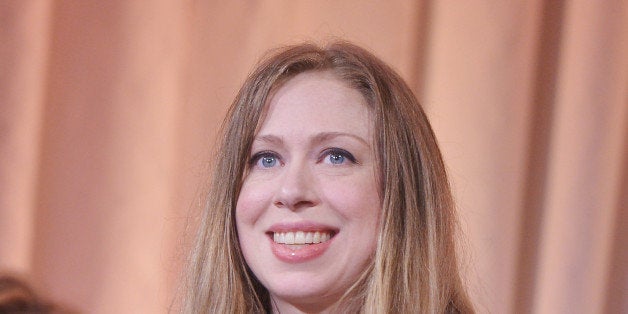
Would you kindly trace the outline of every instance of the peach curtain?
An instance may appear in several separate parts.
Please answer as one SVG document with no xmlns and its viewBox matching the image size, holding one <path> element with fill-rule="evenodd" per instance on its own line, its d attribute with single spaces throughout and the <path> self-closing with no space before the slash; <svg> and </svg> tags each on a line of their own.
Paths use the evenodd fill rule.
<svg viewBox="0 0 628 314">
<path fill-rule="evenodd" d="M 367 47 L 398 70 L 412 86 L 430 116 L 449 167 L 466 236 L 466 277 L 480 313 L 628 313 L 628 204 L 627 200 L 628 62 L 628 3 L 624 1 L 322 1 L 81 1 L 9 0 L 0 2 L 0 270 L 21 273 L 53 299 L 88 313 L 166 313 L 176 293 L 180 265 L 186 250 L 185 219 L 199 208 L 214 136 L 230 102 L 247 73 L 265 51 L 282 44 L 345 38 Z"/>
</svg>

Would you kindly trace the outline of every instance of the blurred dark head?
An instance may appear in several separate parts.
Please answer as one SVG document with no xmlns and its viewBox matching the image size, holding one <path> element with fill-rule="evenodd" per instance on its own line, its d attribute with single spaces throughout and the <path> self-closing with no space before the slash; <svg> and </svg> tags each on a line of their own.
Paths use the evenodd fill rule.
<svg viewBox="0 0 628 314">
<path fill-rule="evenodd" d="M 31 287 L 24 281 L 14 276 L 8 275 L 0 275 L 0 314 L 17 313 L 60 313 L 62 312 L 51 303 L 39 297 Z"/>
</svg>

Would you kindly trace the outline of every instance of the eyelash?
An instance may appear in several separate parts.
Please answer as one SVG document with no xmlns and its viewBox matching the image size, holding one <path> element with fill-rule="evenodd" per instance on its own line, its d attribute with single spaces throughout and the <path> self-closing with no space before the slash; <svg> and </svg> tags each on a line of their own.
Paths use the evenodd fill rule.
<svg viewBox="0 0 628 314">
<path fill-rule="evenodd" d="M 334 155 L 338 155 L 342 156 L 348 160 L 352 163 L 356 164 L 358 163 L 356 159 L 352 154 L 347 151 L 343 149 L 337 148 L 330 148 L 324 150 L 319 160 L 320 161 L 322 161 L 329 156 Z"/>
<path fill-rule="evenodd" d="M 277 153 L 270 151 L 260 151 L 252 156 L 250 160 L 250 164 L 251 166 L 255 166 L 262 158 L 266 158 L 270 157 L 274 158 L 277 162 L 281 163 L 281 159 Z"/>
<path fill-rule="evenodd" d="M 354 164 L 358 164 L 357 160 L 351 153 L 346 150 L 338 148 L 328 148 L 323 151 L 317 161 L 322 162 L 327 158 L 332 155 L 337 155 L 341 156 L 346 159 L 350 162 Z M 270 157 L 275 159 L 275 161 L 281 163 L 282 162 L 280 156 L 276 153 L 272 151 L 261 151 L 254 154 L 251 158 L 249 162 L 251 166 L 255 166 L 262 158 L 266 158 Z M 265 166 L 261 168 L 266 168 Z"/>
</svg>

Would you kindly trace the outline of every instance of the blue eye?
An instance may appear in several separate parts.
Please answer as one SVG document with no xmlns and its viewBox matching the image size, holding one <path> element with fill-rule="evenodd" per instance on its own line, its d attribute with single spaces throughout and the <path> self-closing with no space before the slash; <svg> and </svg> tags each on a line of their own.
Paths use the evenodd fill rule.
<svg viewBox="0 0 628 314">
<path fill-rule="evenodd" d="M 347 160 L 353 163 L 357 163 L 357 162 L 353 155 L 347 151 L 343 149 L 336 148 L 332 148 L 327 150 L 323 154 L 324 162 L 329 163 L 335 165 L 340 165 L 346 163 Z"/>
<path fill-rule="evenodd" d="M 345 158 L 343 155 L 335 153 L 331 153 L 330 155 L 329 153 L 329 161 L 333 164 L 341 164 L 344 162 Z"/>
<path fill-rule="evenodd" d="M 251 164 L 255 166 L 255 167 L 264 168 L 270 168 L 275 167 L 278 163 L 279 159 L 277 155 L 275 153 L 271 152 L 264 151 L 256 154 L 251 158 Z"/>
<path fill-rule="evenodd" d="M 269 168 L 275 166 L 275 165 L 277 161 L 275 157 L 273 156 L 262 156 L 259 162 L 261 166 L 265 168 Z"/>
</svg>

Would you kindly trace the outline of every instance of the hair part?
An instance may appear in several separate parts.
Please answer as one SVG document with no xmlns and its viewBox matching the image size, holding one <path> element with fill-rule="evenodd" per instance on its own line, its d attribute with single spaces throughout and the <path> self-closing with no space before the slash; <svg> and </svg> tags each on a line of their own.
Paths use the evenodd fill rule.
<svg viewBox="0 0 628 314">
<path fill-rule="evenodd" d="M 270 295 L 247 266 L 239 246 L 235 220 L 235 207 L 246 171 L 253 139 L 264 118 L 267 103 L 275 91 L 294 76 L 309 71 L 331 71 L 340 79 L 363 94 L 374 121 L 374 139 L 382 206 L 378 243 L 372 262 L 359 279 L 347 292 L 340 302 L 343 309 L 368 313 L 398 312 L 419 313 L 473 313 L 473 308 L 460 278 L 455 242 L 456 224 L 455 207 L 441 154 L 434 134 L 424 112 L 410 89 L 395 71 L 364 49 L 346 42 L 335 42 L 323 48 L 310 44 L 290 46 L 274 52 L 262 61 L 248 77 L 229 110 L 223 125 L 209 193 L 202 215 L 196 242 L 190 257 L 183 310 L 187 313 L 212 312 L 252 313 L 271 312 L 272 308 Z"/>
</svg>

